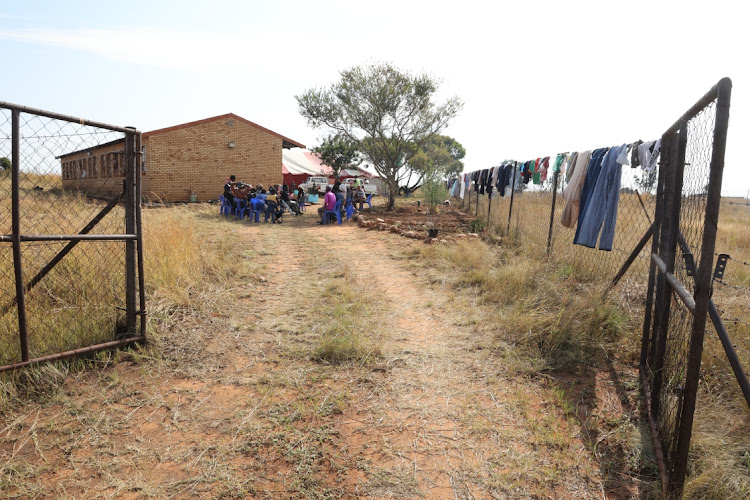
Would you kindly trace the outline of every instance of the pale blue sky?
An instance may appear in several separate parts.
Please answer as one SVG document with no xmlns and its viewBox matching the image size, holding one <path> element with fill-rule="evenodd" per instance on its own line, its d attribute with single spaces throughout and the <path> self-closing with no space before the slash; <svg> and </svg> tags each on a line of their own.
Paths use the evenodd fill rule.
<svg viewBox="0 0 750 500">
<path fill-rule="evenodd" d="M 315 145 L 323 133 L 310 129 L 298 113 L 294 96 L 311 87 L 331 84 L 343 68 L 378 60 L 391 61 L 406 71 L 427 72 L 443 80 L 442 95 L 459 95 L 466 103 L 462 113 L 445 132 L 467 147 L 466 170 L 487 168 L 506 158 L 528 159 L 564 151 L 587 149 L 656 138 L 723 76 L 730 76 L 734 84 L 723 193 L 746 197 L 750 184 L 743 143 L 750 130 L 750 70 L 744 52 L 750 44 L 743 2 L 711 1 L 547 2 L 407 1 L 354 2 L 348 1 L 132 1 L 127 3 L 98 1 L 0 1 L 0 58 L 4 69 L 0 82 L 0 100 L 119 125 L 133 125 L 145 131 L 232 112 L 309 146 Z"/>
</svg>

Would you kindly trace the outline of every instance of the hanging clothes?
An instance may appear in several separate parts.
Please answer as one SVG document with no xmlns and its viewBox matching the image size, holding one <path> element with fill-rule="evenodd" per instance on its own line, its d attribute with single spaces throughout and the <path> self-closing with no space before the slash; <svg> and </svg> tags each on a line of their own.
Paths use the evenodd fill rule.
<svg viewBox="0 0 750 500">
<path fill-rule="evenodd" d="M 631 168 L 635 168 L 641 165 L 640 161 L 640 157 L 638 153 L 639 147 L 644 141 L 639 140 L 632 144 L 631 159 L 630 164 Z"/>
<path fill-rule="evenodd" d="M 560 220 L 562 225 L 570 228 L 574 227 L 578 219 L 579 207 L 581 191 L 585 179 L 589 161 L 591 156 L 591 151 L 585 151 L 578 154 L 570 180 L 562 195 L 566 202 Z"/>
<path fill-rule="evenodd" d="M 549 156 L 542 159 L 541 164 L 537 169 L 539 173 L 540 183 L 546 181 L 548 176 L 549 164 L 550 157 Z"/>
<path fill-rule="evenodd" d="M 568 159 L 567 164 L 565 170 L 565 178 L 566 184 L 570 182 L 573 175 L 579 154 L 578 152 L 574 152 Z"/>
<path fill-rule="evenodd" d="M 468 174 L 465 173 L 461 175 L 460 196 L 462 200 L 465 198 L 465 194 L 468 184 L 469 179 Z"/>
<path fill-rule="evenodd" d="M 563 165 L 563 163 L 566 157 L 566 155 L 562 154 L 558 154 L 556 157 L 554 164 L 553 162 L 552 172 L 553 174 L 557 173 L 557 174 L 561 173 L 561 169 Z"/>
<path fill-rule="evenodd" d="M 595 186 L 602 169 L 602 162 L 609 149 L 607 148 L 600 148 L 593 151 L 589 163 L 585 180 L 581 191 L 579 209 L 578 224 L 574 238 L 574 244 L 578 242 L 581 222 L 586 209 L 586 206 Z"/>
<path fill-rule="evenodd" d="M 585 210 L 578 227 L 577 241 L 573 242 L 591 248 L 596 248 L 596 244 L 601 228 L 601 237 L 599 241 L 599 250 L 611 251 L 614 237 L 621 182 L 622 166 L 620 155 L 627 152 L 627 144 L 611 148 L 604 158 L 601 172 L 585 208 L 581 208 L 582 213 Z"/>
<path fill-rule="evenodd" d="M 655 169 L 660 152 L 661 143 L 661 139 L 642 144 L 638 146 L 638 153 L 640 162 L 643 170 L 649 172 Z"/>
<path fill-rule="evenodd" d="M 479 183 L 481 172 L 482 171 L 474 171 L 472 174 L 472 180 L 474 183 L 474 191 L 479 194 Z"/>
</svg>

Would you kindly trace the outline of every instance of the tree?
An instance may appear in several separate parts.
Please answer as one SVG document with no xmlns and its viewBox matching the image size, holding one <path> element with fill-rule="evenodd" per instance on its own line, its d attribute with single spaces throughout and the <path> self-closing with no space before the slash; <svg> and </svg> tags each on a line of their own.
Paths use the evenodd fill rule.
<svg viewBox="0 0 750 500">
<path fill-rule="evenodd" d="M 641 189 L 642 192 L 647 193 L 651 192 L 656 185 L 657 177 L 657 169 L 654 169 L 650 171 L 642 171 L 640 177 L 636 176 L 635 181 L 636 186 Z"/>
<path fill-rule="evenodd" d="M 463 146 L 452 137 L 436 134 L 429 139 L 416 153 L 405 167 L 405 172 L 400 176 L 399 181 L 406 179 L 405 188 L 411 192 L 419 188 L 422 181 L 428 177 L 432 180 L 445 180 L 462 172 L 464 167 L 462 160 L 465 156 L 466 152 Z"/>
<path fill-rule="evenodd" d="M 0 173 L 8 173 L 11 171 L 12 167 L 12 163 L 10 159 L 6 157 L 2 157 L 1 159 L 0 157 Z"/>
<path fill-rule="evenodd" d="M 321 159 L 322 163 L 330 167 L 333 171 L 335 176 L 338 177 L 341 170 L 351 166 L 358 166 L 362 161 L 359 157 L 359 151 L 356 143 L 347 137 L 340 134 L 327 136 L 320 144 L 311 150 Z"/>
<path fill-rule="evenodd" d="M 380 176 L 385 179 L 389 187 L 388 209 L 394 209 L 399 172 L 431 137 L 445 128 L 450 120 L 457 115 L 463 105 L 460 99 L 453 97 L 440 104 L 433 103 L 432 99 L 438 88 L 438 82 L 428 74 L 414 75 L 401 71 L 389 63 L 378 63 L 362 67 L 354 67 L 341 72 L 339 81 L 328 88 L 317 88 L 308 90 L 296 97 L 300 112 L 312 127 L 326 127 L 354 142 L 362 153 L 369 159 Z"/>
</svg>

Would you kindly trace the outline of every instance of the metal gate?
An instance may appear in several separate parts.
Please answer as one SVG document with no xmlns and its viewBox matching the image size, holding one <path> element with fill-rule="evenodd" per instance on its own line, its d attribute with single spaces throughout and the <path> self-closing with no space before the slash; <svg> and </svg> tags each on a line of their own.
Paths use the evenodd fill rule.
<svg viewBox="0 0 750 500">
<path fill-rule="evenodd" d="M 135 128 L 114 126 L 12 104 L 0 102 L 0 372 L 39 362 L 74 356 L 145 340 L 146 319 L 142 253 L 140 197 L 140 134 Z"/>
<path fill-rule="evenodd" d="M 671 495 L 679 495 L 685 480 L 698 385 L 707 315 L 709 311 L 716 236 L 719 212 L 731 89 L 731 80 L 723 79 L 662 135 L 662 156 L 657 193 L 655 224 L 652 241 L 652 255 L 643 332 L 640 370 L 646 397 L 647 410 L 664 489 Z"/>
</svg>

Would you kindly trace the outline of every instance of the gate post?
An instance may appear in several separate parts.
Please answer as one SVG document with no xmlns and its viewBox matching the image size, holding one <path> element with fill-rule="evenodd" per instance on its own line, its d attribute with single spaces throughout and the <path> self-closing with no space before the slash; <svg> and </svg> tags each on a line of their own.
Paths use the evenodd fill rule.
<svg viewBox="0 0 750 500">
<path fill-rule="evenodd" d="M 135 127 L 125 127 L 133 131 L 126 133 L 125 141 L 125 201 L 125 231 L 128 236 L 136 233 L 136 190 L 135 181 L 136 173 L 135 136 Z M 132 239 L 127 239 L 125 245 L 126 301 L 126 311 L 127 335 L 134 335 L 136 331 L 136 241 Z"/>
<path fill-rule="evenodd" d="M 20 112 L 14 109 L 12 113 L 12 187 L 12 201 L 12 245 L 16 294 L 16 299 L 22 361 L 29 361 L 29 353 L 25 301 L 25 292 L 23 280 L 22 255 L 20 237 L 21 233 L 20 222 L 20 134 L 19 130 Z"/>
</svg>

